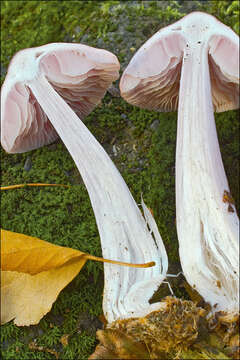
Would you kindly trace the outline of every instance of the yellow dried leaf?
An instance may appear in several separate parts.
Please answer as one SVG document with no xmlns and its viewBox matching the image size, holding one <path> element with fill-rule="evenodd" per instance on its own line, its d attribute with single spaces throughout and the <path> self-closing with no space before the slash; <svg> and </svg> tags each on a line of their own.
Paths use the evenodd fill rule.
<svg viewBox="0 0 240 360">
<path fill-rule="evenodd" d="M 130 264 L 96 257 L 70 248 L 58 246 L 36 238 L 22 234 L 4 230 L 1 230 L 1 325 L 13 319 L 15 324 L 20 326 L 37 324 L 46 313 L 50 311 L 52 305 L 57 298 L 61 290 L 77 275 L 88 259 L 124 265 L 124 266 L 145 267 L 153 266 L 154 262 L 143 264 Z"/>
<path fill-rule="evenodd" d="M 21 326 L 26 325 L 37 324 L 44 315 L 49 312 L 54 302 L 57 298 L 60 292 L 79 272 L 87 260 L 87 255 L 79 251 L 55 245 L 39 239 L 21 234 L 3 230 L 1 232 L 1 325 L 13 319 L 15 324 Z"/>
<path fill-rule="evenodd" d="M 62 265 L 74 258 L 85 256 L 88 255 L 80 251 L 65 247 L 58 246 L 31 236 L 4 230 L 1 230 L 1 269 L 8 271 L 16 271 L 31 274 L 36 274 Z"/>
<path fill-rule="evenodd" d="M 1 325 L 13 319 L 15 324 L 19 326 L 37 324 L 45 314 L 51 310 L 52 305 L 57 298 L 60 292 L 79 272 L 87 260 L 86 258 L 79 258 L 81 259 L 71 261 L 59 267 L 46 271 L 41 272 L 35 275 L 12 271 L 1 271 Z"/>
</svg>

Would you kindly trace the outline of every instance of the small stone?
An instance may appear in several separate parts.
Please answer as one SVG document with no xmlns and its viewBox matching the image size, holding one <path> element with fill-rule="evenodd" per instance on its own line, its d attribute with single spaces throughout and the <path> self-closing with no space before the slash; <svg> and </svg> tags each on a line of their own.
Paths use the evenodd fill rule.
<svg viewBox="0 0 240 360">
<path fill-rule="evenodd" d="M 64 40 L 63 38 L 64 42 L 72 42 L 73 38 L 71 34 L 67 33 L 64 38 Z"/>
<path fill-rule="evenodd" d="M 132 122 L 131 120 L 127 119 L 127 125 L 132 129 L 130 130 L 134 130 L 136 128 Z"/>
<path fill-rule="evenodd" d="M 74 30 L 76 34 L 77 32 L 77 34 L 80 33 L 82 31 L 80 27 L 81 26 L 76 26 Z"/>
<path fill-rule="evenodd" d="M 58 145 L 55 141 L 55 143 L 48 145 L 48 150 L 53 151 L 55 151 L 57 148 Z"/>
<path fill-rule="evenodd" d="M 79 318 L 77 323 L 78 333 L 82 333 L 83 331 L 88 335 L 92 335 L 96 333 L 97 329 L 101 329 L 103 328 L 103 324 L 97 317 L 90 314 L 86 312 L 79 314 Z"/>
<path fill-rule="evenodd" d="M 30 171 L 32 167 L 32 163 L 31 158 L 29 155 L 26 159 L 24 166 L 24 170 L 26 171 Z"/>
<path fill-rule="evenodd" d="M 151 129 L 153 130 L 157 130 L 157 129 L 159 126 L 159 120 L 157 119 L 155 120 L 154 120 L 150 126 Z"/>
<path fill-rule="evenodd" d="M 44 332 L 40 327 L 37 332 L 38 334 L 38 336 L 42 336 Z"/>
<path fill-rule="evenodd" d="M 5 76 L 7 72 L 7 68 L 1 64 L 0 65 L 0 70 L 1 76 Z"/>
<path fill-rule="evenodd" d="M 120 97 L 120 92 L 118 88 L 112 85 L 106 90 L 114 97 Z"/>
<path fill-rule="evenodd" d="M 117 149 L 116 145 L 113 145 L 112 149 L 113 151 L 114 156 L 117 156 L 117 152 L 118 154 Z"/>
<path fill-rule="evenodd" d="M 81 43 L 86 42 L 87 42 L 89 37 L 88 34 L 84 34 L 81 39 Z"/>
<path fill-rule="evenodd" d="M 114 136 L 111 141 L 110 144 L 113 145 L 114 144 L 116 140 L 116 136 Z"/>
</svg>

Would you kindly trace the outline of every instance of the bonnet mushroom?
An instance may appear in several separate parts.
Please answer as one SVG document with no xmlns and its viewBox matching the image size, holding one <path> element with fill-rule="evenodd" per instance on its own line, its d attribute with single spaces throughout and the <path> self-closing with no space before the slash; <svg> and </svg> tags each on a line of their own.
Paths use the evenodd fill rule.
<svg viewBox="0 0 240 360">
<path fill-rule="evenodd" d="M 10 153 L 28 151 L 50 143 L 59 135 L 73 158 L 80 172 L 89 194 L 100 235 L 103 257 L 117 259 L 124 262 L 146 263 L 154 261 L 156 266 L 146 269 L 132 269 L 115 265 L 104 264 L 105 283 L 104 288 L 103 308 L 106 319 L 110 322 L 116 319 L 147 313 L 156 308 L 157 304 L 150 305 L 148 301 L 165 277 L 167 272 L 168 262 L 165 249 L 153 218 L 150 212 L 142 202 L 145 217 L 145 221 L 126 184 L 106 152 L 80 119 L 89 113 L 101 99 L 112 82 L 118 78 L 119 63 L 115 55 L 107 51 L 79 44 L 71 44 L 57 43 L 24 50 L 17 53 L 11 61 L 1 94 L 1 120 L 2 124 L 1 143 L 5 150 Z"/>
<path fill-rule="evenodd" d="M 239 222 L 234 204 L 230 204 L 231 200 L 228 183 L 221 158 L 214 118 L 214 111 L 219 112 L 239 108 L 239 38 L 231 29 L 209 14 L 194 11 L 173 24 L 162 29 L 152 36 L 136 53 L 123 73 L 120 83 L 121 96 L 128 102 L 139 107 L 161 111 L 178 111 L 177 143 L 176 150 L 176 218 L 180 258 L 183 271 L 187 280 L 212 306 L 214 311 L 223 310 L 233 312 L 239 310 Z"/>
</svg>

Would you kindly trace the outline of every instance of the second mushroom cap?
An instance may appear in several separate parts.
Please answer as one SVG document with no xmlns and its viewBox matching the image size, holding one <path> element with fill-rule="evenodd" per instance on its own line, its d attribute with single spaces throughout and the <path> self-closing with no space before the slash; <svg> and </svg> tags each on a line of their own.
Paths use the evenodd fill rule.
<svg viewBox="0 0 240 360">
<path fill-rule="evenodd" d="M 239 107 L 239 88 L 238 84 L 239 74 L 239 40 L 237 35 L 228 27 L 220 22 L 214 17 L 208 14 L 200 12 L 193 12 L 173 24 L 161 29 L 148 40 L 143 45 L 136 53 L 123 73 L 120 83 L 120 89 L 122 97 L 131 104 L 151 110 L 168 111 L 176 111 L 178 107 L 179 91 L 179 87 L 182 67 L 185 61 L 188 61 L 189 54 L 196 51 L 200 48 L 206 48 L 208 52 L 209 66 L 212 89 L 212 98 L 214 109 L 218 112 L 235 109 Z"/>
</svg>

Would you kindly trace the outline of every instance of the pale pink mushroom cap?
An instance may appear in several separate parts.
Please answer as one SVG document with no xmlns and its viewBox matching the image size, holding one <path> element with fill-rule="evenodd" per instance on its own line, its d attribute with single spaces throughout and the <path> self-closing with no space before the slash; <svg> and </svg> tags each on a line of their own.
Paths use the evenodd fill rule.
<svg viewBox="0 0 240 360">
<path fill-rule="evenodd" d="M 78 115 L 82 119 L 91 112 L 94 107 L 100 102 L 110 84 L 118 78 L 120 65 L 115 55 L 103 49 L 98 49 L 85 45 L 80 44 L 58 43 L 54 43 L 19 51 L 11 60 L 5 80 L 1 90 L 1 143 L 4 149 L 10 153 L 19 153 L 32 150 L 55 141 L 58 135 L 48 118 L 27 84 L 42 74 L 48 81 L 54 89 Z M 49 95 L 46 90 L 46 97 Z"/>
<path fill-rule="evenodd" d="M 166 111 L 176 111 L 178 107 L 178 102 L 181 71 L 184 61 L 184 52 L 186 55 L 189 46 L 193 49 L 194 47 L 201 46 L 207 47 L 209 68 L 210 72 L 212 97 L 214 110 L 218 112 L 239 108 L 239 39 L 236 33 L 230 28 L 223 24 L 214 17 L 208 14 L 200 12 L 194 12 L 187 15 L 177 22 L 162 29 L 152 36 L 135 54 L 121 77 L 120 86 L 121 95 L 128 102 L 134 105 L 151 110 Z"/>
</svg>

